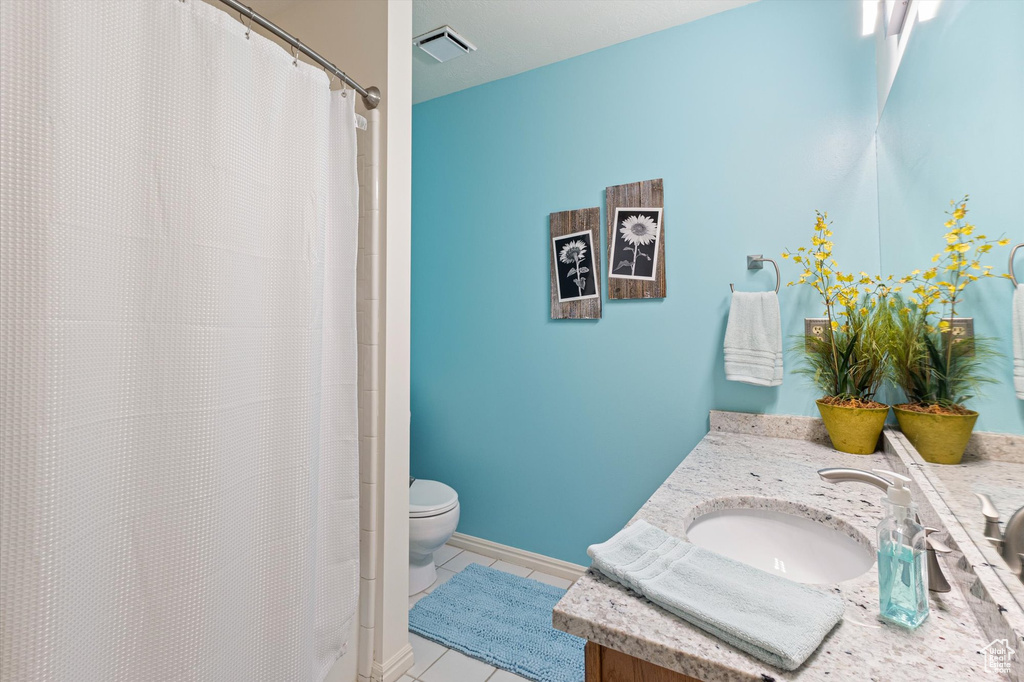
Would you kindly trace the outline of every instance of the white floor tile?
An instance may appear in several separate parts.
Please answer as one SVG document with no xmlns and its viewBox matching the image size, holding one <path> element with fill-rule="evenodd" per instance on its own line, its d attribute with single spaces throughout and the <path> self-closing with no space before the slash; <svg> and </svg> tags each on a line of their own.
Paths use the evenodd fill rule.
<svg viewBox="0 0 1024 682">
<path fill-rule="evenodd" d="M 461 552 L 463 550 L 447 544 L 444 545 L 434 553 L 434 561 L 437 566 L 440 566 Z"/>
<path fill-rule="evenodd" d="M 516 575 L 522 577 L 528 576 L 531 571 L 531 569 L 508 562 L 499 560 L 490 566 L 492 568 Z"/>
<path fill-rule="evenodd" d="M 494 558 L 489 557 L 466 550 L 461 552 L 444 564 L 444 568 L 456 572 L 460 571 L 473 562 L 479 564 L 486 566 L 496 563 Z"/>
<path fill-rule="evenodd" d="M 505 670 L 499 669 L 486 681 L 489 682 L 530 682 L 525 678 L 521 677 Z"/>
<path fill-rule="evenodd" d="M 407 671 L 407 675 L 414 677 L 418 677 L 442 656 L 448 650 L 441 645 L 421 637 L 413 633 L 409 633 L 410 643 L 413 649 L 414 657 L 414 666 Z"/>
<path fill-rule="evenodd" d="M 421 592 L 416 594 L 409 597 L 409 608 L 411 609 L 415 604 L 417 602 L 425 596 L 427 595 L 427 592 Z"/>
<path fill-rule="evenodd" d="M 494 672 L 495 668 L 477 660 L 471 658 L 453 650 L 449 650 L 424 673 L 418 676 L 424 682 L 484 682 Z"/>
<path fill-rule="evenodd" d="M 413 678 L 408 676 L 408 675 L 404 675 L 397 681 L 400 682 L 416 682 Z"/>
<path fill-rule="evenodd" d="M 572 583 L 568 580 L 538 571 L 535 571 L 528 576 L 528 578 L 564 589 L 568 589 Z"/>
<path fill-rule="evenodd" d="M 455 575 L 455 572 L 444 568 L 436 568 L 437 577 L 434 583 L 424 590 L 425 593 L 430 593 L 437 587 L 451 578 Z"/>
</svg>

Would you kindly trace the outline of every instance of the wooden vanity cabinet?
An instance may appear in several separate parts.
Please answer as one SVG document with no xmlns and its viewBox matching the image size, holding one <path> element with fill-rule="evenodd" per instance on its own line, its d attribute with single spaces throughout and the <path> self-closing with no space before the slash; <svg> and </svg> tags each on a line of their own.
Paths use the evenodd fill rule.
<svg viewBox="0 0 1024 682">
<path fill-rule="evenodd" d="M 697 679 L 653 664 L 604 646 L 588 641 L 585 646 L 585 682 L 702 682 Z"/>
</svg>

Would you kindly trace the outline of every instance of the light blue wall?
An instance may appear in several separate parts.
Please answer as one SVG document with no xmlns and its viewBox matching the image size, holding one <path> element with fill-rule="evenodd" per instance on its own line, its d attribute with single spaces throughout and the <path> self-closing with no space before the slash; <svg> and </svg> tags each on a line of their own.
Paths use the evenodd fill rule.
<svg viewBox="0 0 1024 682">
<path fill-rule="evenodd" d="M 1005 233 L 1015 244 L 1024 240 L 1024 2 L 970 2 L 943 0 L 935 19 L 915 26 L 878 126 L 878 166 L 882 264 L 885 271 L 905 272 L 930 265 L 930 256 L 945 247 L 943 225 L 949 201 L 970 192 L 970 219 L 982 233 L 994 236 Z M 1024 401 L 1016 400 L 1012 385 L 1011 282 L 999 279 L 974 284 L 961 315 L 975 317 L 975 334 L 998 338 L 998 349 L 1004 356 L 992 364 L 991 373 L 1000 381 L 967 405 L 980 412 L 976 429 L 1024 434 Z M 987 261 L 999 273 L 1006 273 L 1008 248 L 1003 248 Z M 1024 273 L 1024 253 L 1018 252 L 1017 273 Z"/>
<path fill-rule="evenodd" d="M 744 269 L 747 253 L 774 255 L 809 240 L 815 208 L 828 209 L 836 222 L 836 248 L 847 268 L 874 271 L 879 267 L 874 136 L 876 117 L 873 40 L 859 37 L 859 2 L 765 1 L 414 106 L 412 320 L 412 475 L 446 481 L 458 491 L 464 509 L 459 531 L 574 562 L 587 563 L 585 548 L 618 530 L 707 431 L 708 409 L 815 415 L 814 392 L 802 377 L 791 374 L 798 358 L 787 354 L 785 383 L 778 389 L 725 382 L 721 348 L 732 280 L 748 291 L 774 285 L 771 269 L 751 274 Z M 661 301 L 606 301 L 601 321 L 550 321 L 548 213 L 603 204 L 605 186 L 664 177 L 668 298 Z M 801 333 L 801 317 L 819 312 L 807 292 L 783 289 L 781 301 L 786 335 Z"/>
</svg>

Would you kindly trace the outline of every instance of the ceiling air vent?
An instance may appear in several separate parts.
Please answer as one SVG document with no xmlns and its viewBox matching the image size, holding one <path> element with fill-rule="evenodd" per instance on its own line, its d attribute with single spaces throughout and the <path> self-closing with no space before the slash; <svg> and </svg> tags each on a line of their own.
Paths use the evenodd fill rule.
<svg viewBox="0 0 1024 682">
<path fill-rule="evenodd" d="M 440 62 L 444 62 L 471 52 L 478 48 L 462 37 L 449 26 L 445 25 L 414 38 L 414 44 Z"/>
</svg>

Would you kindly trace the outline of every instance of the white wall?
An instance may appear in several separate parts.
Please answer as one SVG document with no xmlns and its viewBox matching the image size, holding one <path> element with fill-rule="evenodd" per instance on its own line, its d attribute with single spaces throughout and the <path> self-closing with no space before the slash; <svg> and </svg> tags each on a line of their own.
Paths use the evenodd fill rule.
<svg viewBox="0 0 1024 682">
<path fill-rule="evenodd" d="M 408 581 L 410 365 L 411 170 L 412 101 L 412 3 L 408 0 L 388 0 L 387 74 L 390 119 L 386 133 L 388 161 L 386 171 L 387 196 L 385 254 L 384 320 L 384 442 L 383 499 L 381 505 L 382 540 L 378 614 L 387 627 L 378 629 L 377 653 L 383 682 L 394 682 L 414 663 L 408 640 Z"/>
</svg>

